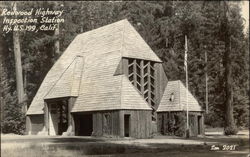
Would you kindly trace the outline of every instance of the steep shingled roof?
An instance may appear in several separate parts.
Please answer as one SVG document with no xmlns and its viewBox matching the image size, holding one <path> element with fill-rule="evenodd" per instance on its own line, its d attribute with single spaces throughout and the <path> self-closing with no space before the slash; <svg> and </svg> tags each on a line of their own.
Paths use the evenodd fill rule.
<svg viewBox="0 0 250 157">
<path fill-rule="evenodd" d="M 80 88 L 80 83 L 83 67 L 83 57 L 79 56 L 77 56 L 69 66 L 58 80 L 45 96 L 44 99 L 48 99 L 73 96 L 78 96 L 79 86 Z M 63 87 L 63 91 L 62 89 Z"/>
<path fill-rule="evenodd" d="M 159 106 L 157 110 L 157 112 L 172 111 L 182 111 L 187 109 L 186 106 L 186 88 L 180 80 L 175 80 L 177 81 L 169 81 L 166 88 L 165 89 L 164 93 Z M 191 111 L 202 111 L 202 109 L 198 102 L 190 92 L 189 90 L 188 92 L 188 110 Z M 174 95 L 174 100 L 171 101 L 170 99 L 172 92 Z"/>
<path fill-rule="evenodd" d="M 121 75 L 114 76 L 115 71 L 122 57 L 137 58 L 159 62 L 161 61 L 146 43 L 129 22 L 125 19 L 103 27 L 78 35 L 72 42 L 47 74 L 41 85 L 28 110 L 27 115 L 36 114 L 43 114 L 44 99 L 48 99 L 66 96 L 78 96 L 74 107 L 73 111 L 112 109 L 131 109 L 131 106 L 127 106 L 125 101 L 121 101 L 121 94 L 124 94 L 124 88 L 122 88 L 122 84 L 124 84 L 123 76 Z M 135 101 L 138 105 L 134 104 L 134 109 L 151 109 L 147 106 L 145 106 L 144 101 L 139 102 Z M 77 65 L 71 65 L 75 62 L 81 62 L 74 59 L 79 55 L 82 57 L 82 66 Z M 98 107 L 98 103 L 107 104 Z M 81 109 L 83 103 L 88 105 Z M 128 91 L 131 93 L 133 88 L 129 88 Z M 72 78 L 67 76 L 73 74 Z M 75 70 L 79 71 L 76 74 Z M 81 73 L 81 67 L 83 68 Z M 132 86 L 131 82 L 129 85 Z M 78 89 L 78 84 L 80 85 Z"/>
</svg>

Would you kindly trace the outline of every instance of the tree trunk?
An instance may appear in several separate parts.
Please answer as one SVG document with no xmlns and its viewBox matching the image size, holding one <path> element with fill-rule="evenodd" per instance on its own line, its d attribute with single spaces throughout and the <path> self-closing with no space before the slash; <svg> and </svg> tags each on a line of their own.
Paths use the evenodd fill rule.
<svg viewBox="0 0 250 157">
<path fill-rule="evenodd" d="M 94 15 L 95 7 L 95 3 L 93 4 L 90 2 L 88 7 L 89 11 L 88 9 L 89 14 L 90 24 L 90 30 L 94 29 L 95 28 L 94 19 L 95 21 Z"/>
<path fill-rule="evenodd" d="M 233 127 L 235 126 L 234 121 L 233 113 L 233 109 L 232 102 L 233 104 L 232 86 L 233 82 L 232 81 L 232 70 L 230 53 L 230 39 L 226 39 L 225 48 L 225 58 L 224 56 L 225 62 L 225 82 L 226 80 L 225 91 L 226 95 L 225 106 L 226 111 L 225 118 L 225 127 Z M 229 36 L 226 38 L 230 38 Z"/>
<path fill-rule="evenodd" d="M 58 23 L 56 28 L 54 32 L 54 36 L 57 38 L 54 45 L 55 53 L 55 57 L 56 59 L 59 55 L 60 57 L 60 50 L 59 35 L 60 34 L 59 27 L 60 29 L 59 23 Z M 54 5 L 55 10 L 61 9 L 58 7 L 60 7 L 60 3 L 56 1 L 55 0 Z"/>
<path fill-rule="evenodd" d="M 14 50 L 15 62 L 16 78 L 17 93 L 18 101 L 19 104 L 23 104 L 24 102 L 24 94 L 23 77 L 22 71 L 21 54 L 20 48 L 19 33 L 17 31 L 13 31 L 13 42 Z M 22 108 L 23 112 L 26 113 L 27 109 L 26 105 L 23 105 Z M 16 2 L 14 2 L 13 6 L 13 10 L 16 11 Z"/>
<path fill-rule="evenodd" d="M 60 49 L 59 36 L 59 22 L 57 25 L 57 28 L 55 29 L 54 36 L 58 37 L 57 38 L 55 42 L 55 46 L 54 44 L 55 50 L 55 55 L 58 56 L 60 55 L 60 51 L 59 47 Z"/>
<path fill-rule="evenodd" d="M 232 129 L 236 128 L 235 127 L 233 112 L 233 104 L 232 106 L 233 101 L 233 97 L 232 92 L 233 88 L 232 87 L 233 83 L 232 78 L 232 67 L 231 48 L 231 35 L 229 31 L 230 31 L 228 12 L 229 12 L 229 3 L 228 5 L 225 1 L 223 6 L 224 8 L 224 20 L 223 18 L 224 26 L 224 40 L 225 44 L 224 61 L 225 73 L 224 77 L 225 83 L 225 108 L 226 112 L 225 117 L 225 129 L 230 129 L 227 134 L 234 134 Z"/>
</svg>

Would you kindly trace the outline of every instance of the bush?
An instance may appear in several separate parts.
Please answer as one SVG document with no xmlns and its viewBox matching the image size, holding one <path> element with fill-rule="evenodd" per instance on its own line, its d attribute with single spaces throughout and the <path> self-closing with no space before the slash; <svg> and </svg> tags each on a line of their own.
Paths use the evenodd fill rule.
<svg viewBox="0 0 250 157">
<path fill-rule="evenodd" d="M 186 125 L 186 119 L 184 114 L 177 114 L 176 117 L 176 123 L 175 128 L 174 135 L 183 137 L 184 136 L 185 136 L 186 127 L 185 123 Z"/>
<path fill-rule="evenodd" d="M 224 130 L 225 135 L 236 135 L 238 132 L 238 130 L 236 126 L 229 126 L 231 127 L 226 127 Z"/>
<path fill-rule="evenodd" d="M 223 118 L 214 113 L 208 113 L 210 114 L 206 114 L 204 117 L 204 121 L 205 125 L 210 126 L 214 128 L 219 127 L 223 127 L 224 123 L 224 120 L 222 119 Z"/>
<path fill-rule="evenodd" d="M 24 134 L 25 128 L 25 124 L 24 120 L 21 119 L 17 120 L 19 119 L 14 120 L 12 119 L 7 119 L 9 120 L 4 120 L 1 124 L 2 133 L 9 133 L 20 134 Z"/>
<path fill-rule="evenodd" d="M 22 111 L 22 105 L 24 104 L 18 104 L 15 95 L 7 95 L 5 99 L 7 100 L 3 111 L 3 118 L 1 121 L 1 133 L 9 133 L 20 134 L 24 134 L 25 132 L 25 115 Z"/>
</svg>

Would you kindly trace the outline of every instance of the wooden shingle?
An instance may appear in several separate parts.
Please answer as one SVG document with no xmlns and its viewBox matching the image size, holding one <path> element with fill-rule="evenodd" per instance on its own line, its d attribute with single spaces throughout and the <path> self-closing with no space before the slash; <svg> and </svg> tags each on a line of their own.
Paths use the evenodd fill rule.
<svg viewBox="0 0 250 157">
<path fill-rule="evenodd" d="M 79 87 L 80 85 L 80 81 L 82 73 L 83 65 L 83 59 L 81 56 L 77 56 L 69 66 L 64 72 L 62 75 L 54 85 L 55 86 L 52 86 L 48 93 L 45 95 L 44 99 L 50 99 L 63 97 L 78 96 Z"/>
<path fill-rule="evenodd" d="M 148 110 L 152 110 L 150 106 L 149 105 L 139 93 L 138 89 L 133 86 L 126 76 L 123 76 L 122 81 L 121 98 L 121 109 L 136 109 L 141 110 L 139 109 Z"/>
<path fill-rule="evenodd" d="M 41 85 L 28 110 L 27 115 L 38 114 L 43 114 L 44 103 L 44 99 L 49 99 L 58 97 L 73 96 L 77 97 L 75 105 L 72 111 L 80 111 L 92 110 L 97 110 L 118 109 L 122 107 L 121 102 L 121 96 L 125 92 L 121 92 L 123 81 L 122 82 L 123 75 L 118 75 L 114 76 L 115 71 L 120 62 L 123 57 L 137 58 L 159 62 L 161 61 L 150 48 L 129 22 L 125 19 L 103 27 L 77 35 L 76 37 L 46 75 Z M 146 109 L 150 108 L 144 104 L 139 100 L 138 106 L 134 108 Z M 78 54 L 82 56 L 81 59 L 77 58 Z M 131 92 L 131 88 L 126 89 Z M 124 100 L 124 104 L 129 102 Z M 131 108 L 131 106 L 127 106 L 127 108 Z"/>
<path fill-rule="evenodd" d="M 180 80 L 176 80 L 178 81 L 169 81 L 165 90 L 161 101 L 159 106 L 157 110 L 157 112 L 174 111 L 180 111 L 187 110 L 186 101 L 186 88 Z M 190 92 L 189 90 L 188 92 L 188 110 L 191 111 L 202 111 L 202 109 L 198 102 Z M 170 100 L 171 96 L 172 92 L 174 96 L 174 100 Z"/>
</svg>

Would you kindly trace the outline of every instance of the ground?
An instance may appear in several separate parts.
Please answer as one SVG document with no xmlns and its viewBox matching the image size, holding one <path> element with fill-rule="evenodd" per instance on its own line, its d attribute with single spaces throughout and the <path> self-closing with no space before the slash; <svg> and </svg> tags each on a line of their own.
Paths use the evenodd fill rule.
<svg viewBox="0 0 250 157">
<path fill-rule="evenodd" d="M 52 136 L 54 137 L 46 136 L 29 136 L 7 135 L 2 135 L 1 140 L 1 157 L 26 156 L 34 156 L 38 157 L 51 156 L 63 157 L 70 156 L 117 156 L 124 157 L 128 156 L 143 157 L 147 156 L 152 157 L 158 156 L 163 157 L 210 157 L 212 156 L 217 157 L 246 157 L 249 153 L 249 131 L 241 131 L 238 135 L 232 136 L 225 136 L 220 134 L 220 132 L 212 132 L 206 133 L 206 136 L 200 137 L 192 137 L 188 139 L 181 138 L 170 136 L 156 136 L 151 139 L 130 139 L 132 138 L 119 139 L 84 137 L 72 137 Z M 227 148 L 229 150 L 222 150 L 223 148 Z M 220 150 L 210 150 L 219 148 Z"/>
</svg>

